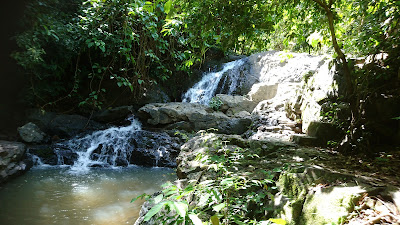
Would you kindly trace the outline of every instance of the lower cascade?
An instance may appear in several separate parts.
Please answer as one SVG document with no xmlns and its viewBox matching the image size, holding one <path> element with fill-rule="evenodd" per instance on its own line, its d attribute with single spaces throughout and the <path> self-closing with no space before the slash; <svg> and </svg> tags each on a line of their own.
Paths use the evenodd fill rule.
<svg viewBox="0 0 400 225">
<path fill-rule="evenodd" d="M 70 166 L 70 171 L 78 173 L 82 173 L 86 172 L 92 167 L 107 167 L 116 168 L 121 166 L 138 165 L 175 167 L 175 158 L 180 147 L 178 138 L 173 138 L 165 133 L 159 133 L 142 130 L 140 122 L 132 117 L 129 118 L 130 124 L 126 126 L 118 127 L 112 127 L 104 130 L 100 130 L 83 136 L 78 136 L 70 140 L 63 141 L 52 145 L 49 150 L 42 146 L 33 147 L 29 149 L 29 153 L 37 164 L 59 165 Z"/>
</svg>

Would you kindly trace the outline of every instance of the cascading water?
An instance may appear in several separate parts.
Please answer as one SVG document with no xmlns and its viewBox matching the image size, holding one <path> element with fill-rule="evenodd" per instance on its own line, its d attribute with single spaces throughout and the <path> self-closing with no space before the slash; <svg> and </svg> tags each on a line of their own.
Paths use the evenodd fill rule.
<svg viewBox="0 0 400 225">
<path fill-rule="evenodd" d="M 230 62 L 224 64 L 222 70 L 215 72 L 205 73 L 200 81 L 197 83 L 184 94 L 182 100 L 184 102 L 207 104 L 217 93 L 222 93 L 222 91 L 226 86 L 228 90 L 226 94 L 232 94 L 236 88 L 239 77 L 239 73 L 238 68 L 245 63 L 244 59 L 234 61 Z M 225 73 L 229 73 L 225 76 L 224 75 Z M 218 88 L 220 91 L 218 92 Z"/>
<path fill-rule="evenodd" d="M 98 131 L 50 146 L 37 146 L 29 149 L 29 154 L 36 166 L 22 176 L 13 180 L 1 187 L 0 196 L 0 224 L 28 224 L 32 225 L 47 224 L 78 224 L 87 225 L 94 224 L 103 225 L 133 224 L 138 217 L 142 202 L 141 200 L 130 203 L 131 199 L 145 193 L 153 193 L 159 191 L 162 183 L 176 179 L 172 169 L 163 167 L 141 167 L 133 164 L 143 165 L 142 161 L 148 160 L 147 165 L 154 166 L 161 165 L 174 166 L 167 163 L 169 160 L 174 162 L 180 145 L 166 134 L 141 130 L 140 122 L 130 117 L 130 124 L 122 127 L 112 127 L 108 129 Z"/>
<path fill-rule="evenodd" d="M 77 159 L 71 168 L 71 171 L 82 172 L 89 170 L 89 167 L 94 166 L 102 166 L 109 165 L 113 167 L 123 164 L 129 164 L 129 157 L 131 156 L 132 148 L 130 140 L 135 134 L 136 132 L 141 130 L 141 124 L 133 118 L 129 118 L 131 124 L 124 127 L 112 127 L 108 129 L 95 132 L 80 138 L 75 138 L 59 144 L 77 153 L 78 157 Z M 63 162 L 59 162 L 61 165 Z"/>
<path fill-rule="evenodd" d="M 254 139 L 262 139 L 267 136 L 282 139 L 288 140 L 293 133 L 301 131 L 300 125 L 294 121 L 286 117 L 285 104 L 296 97 L 297 92 L 303 87 L 303 81 L 308 77 L 315 75 L 319 78 L 312 78 L 313 86 L 323 96 L 333 83 L 332 77 L 329 73 L 328 65 L 329 63 L 325 56 L 314 56 L 302 53 L 290 53 L 274 51 L 270 51 L 252 55 L 246 58 L 224 64 L 222 71 L 205 73 L 202 79 L 186 92 L 183 97 L 184 102 L 207 104 L 215 94 L 242 95 L 261 104 L 252 112 L 260 118 L 258 123 L 259 133 L 248 137 Z"/>
</svg>

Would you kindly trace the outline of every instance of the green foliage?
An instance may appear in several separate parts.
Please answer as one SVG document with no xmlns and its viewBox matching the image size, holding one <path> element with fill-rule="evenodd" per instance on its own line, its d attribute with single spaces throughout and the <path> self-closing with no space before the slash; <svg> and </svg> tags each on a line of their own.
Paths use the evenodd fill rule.
<svg viewBox="0 0 400 225">
<path fill-rule="evenodd" d="M 129 90 L 134 97 L 139 97 L 149 86 L 166 81 L 174 73 L 178 71 L 186 71 L 194 64 L 187 61 L 195 61 L 185 46 L 186 43 L 178 33 L 168 35 L 163 32 L 163 28 L 167 23 L 166 18 L 173 10 L 172 1 L 160 0 L 152 2 L 137 0 L 96 0 L 84 1 L 76 0 L 72 2 L 44 0 L 36 0 L 29 4 L 26 21 L 28 22 L 26 31 L 17 36 L 17 42 L 20 48 L 18 52 L 14 53 L 14 57 L 30 76 L 33 101 L 43 105 L 49 102 L 54 103 L 61 99 L 74 97 L 79 100 L 81 106 L 87 105 L 100 108 L 105 95 L 106 83 L 113 83 L 117 86 Z"/>
<path fill-rule="evenodd" d="M 213 96 L 209 103 L 209 107 L 210 107 L 215 110 L 217 111 L 221 109 L 220 108 L 223 104 L 222 100 L 218 97 L 214 96 L 214 98 Z"/>
<path fill-rule="evenodd" d="M 216 152 L 212 154 L 199 154 L 195 160 L 206 168 L 211 175 L 200 181 L 191 181 L 190 184 L 183 188 L 171 183 L 165 184 L 162 193 L 152 198 L 153 206 L 149 212 L 145 215 L 145 221 L 152 220 L 159 224 L 262 224 L 268 223 L 267 220 L 280 224 L 285 224 L 283 220 L 271 218 L 272 214 L 274 210 L 273 203 L 274 194 L 277 192 L 274 179 L 275 173 L 281 171 L 281 169 L 277 169 L 272 172 L 262 171 L 262 175 L 258 176 L 241 168 L 246 167 L 247 160 L 260 158 L 256 153 L 250 153 L 249 149 L 235 148 L 234 149 L 227 147 L 226 142 L 219 140 L 214 140 L 212 145 Z"/>
</svg>

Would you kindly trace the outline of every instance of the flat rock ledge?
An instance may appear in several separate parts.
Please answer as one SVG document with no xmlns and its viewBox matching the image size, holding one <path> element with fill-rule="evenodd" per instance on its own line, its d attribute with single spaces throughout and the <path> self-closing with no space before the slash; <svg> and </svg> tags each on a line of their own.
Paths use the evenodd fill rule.
<svg viewBox="0 0 400 225">
<path fill-rule="evenodd" d="M 215 111 L 209 107 L 203 105 L 192 103 L 173 102 L 171 103 L 161 103 L 149 104 L 139 109 L 138 116 L 146 125 L 169 130 L 175 129 L 188 131 L 190 132 L 195 131 L 206 130 L 210 128 L 216 129 L 218 133 L 231 134 L 242 134 L 247 131 L 252 121 L 250 113 L 247 111 L 236 111 L 232 109 L 223 108 L 230 114 L 234 112 L 236 113 L 229 116 L 221 111 Z"/>
</svg>

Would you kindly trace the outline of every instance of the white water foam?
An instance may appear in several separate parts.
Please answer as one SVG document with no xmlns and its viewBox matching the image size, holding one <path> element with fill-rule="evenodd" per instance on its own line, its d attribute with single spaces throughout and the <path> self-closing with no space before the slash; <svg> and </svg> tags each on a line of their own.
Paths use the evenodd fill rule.
<svg viewBox="0 0 400 225">
<path fill-rule="evenodd" d="M 244 64 L 244 60 L 240 59 L 235 61 L 229 62 L 224 64 L 222 70 L 217 72 L 213 72 L 205 73 L 200 81 L 197 83 L 184 94 L 182 100 L 184 102 L 197 103 L 204 104 L 208 104 L 211 99 L 215 96 L 218 86 L 223 76 L 223 74 L 234 68 L 238 67 Z M 230 77 L 232 81 L 229 90 L 230 94 L 235 90 L 237 83 L 235 79 L 237 80 L 238 76 Z M 231 76 L 231 74 L 237 74 L 235 73 L 229 73 L 228 76 Z M 226 76 L 223 82 L 226 82 L 227 78 Z"/>
<path fill-rule="evenodd" d="M 130 118 L 131 124 L 124 127 L 112 127 L 105 130 L 98 131 L 80 138 L 76 138 L 68 141 L 64 144 L 78 154 L 78 158 L 70 169 L 73 173 L 83 173 L 88 171 L 90 166 L 103 166 L 110 165 L 115 168 L 118 164 L 117 160 L 127 160 L 128 163 L 132 150 L 129 140 L 136 132 L 141 130 L 141 125 L 134 117 Z"/>
</svg>

